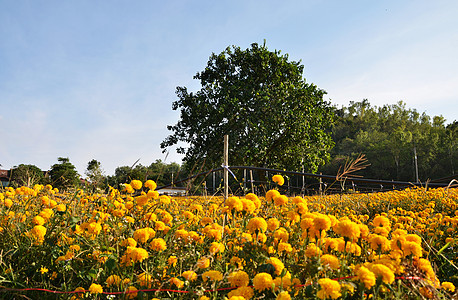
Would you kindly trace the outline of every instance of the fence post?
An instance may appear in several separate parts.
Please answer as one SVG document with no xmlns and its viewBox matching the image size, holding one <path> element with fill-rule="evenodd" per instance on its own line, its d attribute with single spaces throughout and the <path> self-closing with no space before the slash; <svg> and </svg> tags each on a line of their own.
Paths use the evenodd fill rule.
<svg viewBox="0 0 458 300">
<path fill-rule="evenodd" d="M 224 135 L 224 159 L 223 157 L 224 163 L 224 187 L 224 205 L 225 203 L 225 202 L 228 197 L 228 154 L 228 135 Z"/>
</svg>

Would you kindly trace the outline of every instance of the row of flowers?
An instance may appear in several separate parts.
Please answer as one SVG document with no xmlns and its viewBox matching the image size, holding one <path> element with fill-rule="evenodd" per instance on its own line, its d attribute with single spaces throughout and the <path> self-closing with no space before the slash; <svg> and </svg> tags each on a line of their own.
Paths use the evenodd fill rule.
<svg viewBox="0 0 458 300">
<path fill-rule="evenodd" d="M 280 299 L 346 299 L 378 297 L 397 299 L 403 297 L 450 298 L 455 292 L 457 268 L 454 254 L 458 240 L 458 190 L 417 188 L 374 194 L 352 194 L 305 197 L 287 197 L 274 188 L 261 197 L 251 193 L 241 197 L 171 197 L 159 194 L 153 181 L 133 180 L 121 190 L 111 188 L 108 194 L 90 194 L 80 190 L 70 193 L 61 193 L 51 186 L 7 188 L 0 192 L 0 286 L 16 290 L 0 290 L 0 294 L 43 297 L 43 292 L 17 291 L 26 288 L 38 288 L 71 292 L 67 298 L 108 297 L 110 293 L 124 292 L 122 298 L 231 299 L 275 298 Z M 277 174 L 272 179 L 279 186 L 283 184 L 283 178 Z"/>
</svg>

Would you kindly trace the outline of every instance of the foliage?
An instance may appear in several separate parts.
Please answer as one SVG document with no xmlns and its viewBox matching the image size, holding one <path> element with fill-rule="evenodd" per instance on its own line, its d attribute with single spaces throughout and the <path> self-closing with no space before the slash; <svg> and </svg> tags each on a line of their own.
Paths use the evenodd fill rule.
<svg viewBox="0 0 458 300">
<path fill-rule="evenodd" d="M 121 166 L 116 168 L 114 176 L 108 176 L 107 179 L 109 185 L 115 187 L 119 187 L 119 184 L 129 182 L 134 179 L 144 181 L 149 180 L 147 179 L 155 180 L 159 186 L 167 184 L 172 183 L 172 178 L 176 180 L 179 176 L 183 177 L 184 175 L 180 173 L 181 169 L 180 165 L 174 162 L 170 163 L 165 163 L 159 159 L 148 166 L 144 166 L 140 164 L 136 164 L 130 167 L 128 166 Z"/>
<path fill-rule="evenodd" d="M 177 124 L 167 127 L 173 132 L 160 144 L 163 149 L 181 142 L 186 143 L 189 147 L 179 147 L 177 152 L 185 154 L 184 161 L 189 168 L 204 165 L 203 170 L 220 166 L 222 158 L 222 141 L 225 134 L 229 135 L 230 147 L 229 153 L 231 165 L 244 165 L 298 169 L 304 168 L 313 172 L 329 158 L 329 151 L 333 144 L 328 131 L 333 118 L 332 109 L 322 97 L 327 93 L 313 85 L 306 83 L 302 76 L 304 66 L 297 62 L 288 60 L 288 55 L 281 55 L 280 51 L 270 52 L 265 45 L 260 46 L 254 42 L 249 49 L 243 50 L 235 46 L 226 48 L 221 54 L 211 54 L 206 68 L 201 72 L 196 74 L 193 78 L 200 81 L 201 89 L 195 93 L 189 92 L 186 87 L 177 87 L 176 93 L 179 99 L 173 103 L 172 110 L 180 110 L 181 117 Z"/>
<path fill-rule="evenodd" d="M 51 181 L 54 187 L 61 189 L 66 189 L 78 186 L 79 184 L 79 175 L 76 170 L 75 166 L 70 162 L 68 158 L 60 157 L 57 159 L 59 163 L 53 165 L 49 173 Z"/>
<path fill-rule="evenodd" d="M 104 172 L 99 161 L 92 159 L 88 164 L 87 168 L 85 172 L 86 175 L 90 181 L 91 185 L 95 190 L 99 189 L 103 189 L 102 190 L 106 187 L 105 180 Z"/>
<path fill-rule="evenodd" d="M 407 109 L 402 101 L 393 105 L 385 105 L 381 107 L 371 106 L 367 99 L 360 102 L 350 102 L 349 106 L 336 109 L 337 118 L 333 130 L 332 137 L 336 144 L 332 152 L 332 159 L 330 163 L 320 169 L 324 174 L 336 174 L 338 167 L 338 160 L 355 157 L 361 153 L 365 155 L 371 166 L 359 173 L 362 176 L 369 178 L 402 180 L 416 182 L 415 157 L 416 152 L 419 180 L 424 182 L 428 179 L 440 178 L 456 174 L 456 162 L 458 158 L 457 144 L 458 146 L 457 121 L 446 126 L 445 121 L 440 115 L 432 118 L 424 113 L 420 115 L 415 109 Z"/>
<path fill-rule="evenodd" d="M 134 181 L 124 184 L 125 190 L 112 189 L 106 194 L 92 194 L 80 190 L 73 193 L 63 193 L 49 185 L 37 185 L 33 187 L 7 188 L 0 192 L 0 294 L 1 298 L 44 298 L 56 295 L 42 291 L 32 291 L 25 288 L 49 289 L 64 292 L 82 291 L 58 296 L 63 298 L 108 299 L 121 292 L 120 299 L 170 298 L 175 299 L 221 299 L 244 295 L 246 299 L 327 299 L 331 298 L 354 299 L 418 299 L 422 298 L 449 299 L 458 295 L 453 289 L 457 285 L 456 246 L 458 242 L 458 189 L 409 189 L 384 193 L 299 197 L 289 198 L 272 189 L 262 197 L 250 194 L 225 200 L 220 197 L 177 197 L 159 196 L 152 181 Z M 134 293 L 121 295 L 128 290 Z M 21 289 L 17 291 L 2 288 Z"/>
<path fill-rule="evenodd" d="M 16 186 L 24 186 L 31 187 L 38 183 L 42 183 L 44 176 L 43 171 L 35 165 L 30 165 L 20 164 L 19 166 L 15 167 L 11 170 L 11 183 Z"/>
</svg>

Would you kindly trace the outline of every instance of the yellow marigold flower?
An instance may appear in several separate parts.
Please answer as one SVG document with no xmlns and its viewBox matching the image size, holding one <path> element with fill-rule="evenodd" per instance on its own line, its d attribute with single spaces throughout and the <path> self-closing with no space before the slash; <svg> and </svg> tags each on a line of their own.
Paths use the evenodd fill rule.
<svg viewBox="0 0 458 300">
<path fill-rule="evenodd" d="M 267 289 L 271 289 L 272 287 L 273 280 L 271 275 L 267 273 L 257 273 L 253 279 L 253 285 L 255 290 L 262 291 Z"/>
<path fill-rule="evenodd" d="M 382 281 L 387 284 L 391 284 L 394 280 L 395 278 L 394 274 L 392 270 L 386 266 L 382 264 L 373 264 L 368 268 L 378 277 L 382 277 Z"/>
<path fill-rule="evenodd" d="M 225 248 L 224 244 L 216 242 L 212 242 L 209 250 L 211 254 L 222 253 L 224 252 Z"/>
<path fill-rule="evenodd" d="M 241 201 L 243 205 L 243 211 L 247 212 L 248 213 L 253 213 L 256 209 L 257 208 L 254 202 L 248 199 L 241 199 Z"/>
<path fill-rule="evenodd" d="M 407 242 L 408 241 L 414 242 L 421 245 L 421 237 L 415 234 L 407 234 L 405 237 Z"/>
<path fill-rule="evenodd" d="M 269 190 L 266 194 L 265 199 L 266 197 L 266 201 L 270 202 L 271 201 L 277 196 L 281 195 L 280 194 L 277 190 Z"/>
<path fill-rule="evenodd" d="M 124 191 L 129 194 L 131 194 L 135 191 L 133 187 L 129 184 L 124 184 L 124 186 L 123 191 Z"/>
<path fill-rule="evenodd" d="M 187 240 L 189 236 L 189 235 L 188 231 L 187 231 L 183 229 L 179 229 L 175 231 L 175 237 L 178 239 Z"/>
<path fill-rule="evenodd" d="M 132 286 L 129 286 L 126 291 L 126 298 L 129 299 L 135 299 L 137 297 L 138 293 L 137 291 L 138 291 L 136 287 Z"/>
<path fill-rule="evenodd" d="M 391 248 L 391 243 L 385 236 L 374 234 L 370 236 L 369 241 L 372 249 L 377 251 L 378 250 L 382 251 L 383 252 L 389 251 Z"/>
<path fill-rule="evenodd" d="M 250 200 L 255 204 L 256 208 L 259 208 L 261 206 L 261 202 L 258 197 L 258 196 L 253 193 L 248 193 L 245 197 Z"/>
<path fill-rule="evenodd" d="M 119 286 L 121 284 L 122 280 L 118 275 L 111 275 L 106 279 L 105 283 L 106 283 L 108 287 L 115 286 Z"/>
<path fill-rule="evenodd" d="M 46 222 L 46 220 L 42 217 L 38 215 L 39 216 L 35 216 L 32 220 L 32 223 L 35 225 L 44 225 Z"/>
<path fill-rule="evenodd" d="M 59 212 L 65 212 L 66 210 L 66 205 L 64 204 L 59 204 L 58 206 L 57 204 L 56 210 Z"/>
<path fill-rule="evenodd" d="M 195 271 L 190 270 L 188 271 L 186 271 L 181 274 L 186 280 L 191 282 L 196 280 L 197 278 L 197 273 L 193 272 Z"/>
<path fill-rule="evenodd" d="M 416 257 L 421 257 L 422 255 L 422 249 L 421 245 L 415 242 L 409 241 L 405 241 L 402 245 L 402 249 L 404 256 L 407 256 L 411 254 Z"/>
<path fill-rule="evenodd" d="M 391 227 L 390 221 L 387 217 L 383 216 L 376 216 L 373 220 L 373 225 L 376 227 L 380 226 L 385 227 Z"/>
<path fill-rule="evenodd" d="M 221 281 L 223 278 L 223 274 L 219 271 L 214 270 L 211 270 L 207 271 L 202 274 L 202 278 L 205 283 L 208 280 L 217 281 Z"/>
<path fill-rule="evenodd" d="M 150 238 L 155 236 L 155 231 L 151 228 L 140 228 L 142 229 L 138 229 L 134 232 L 133 237 L 138 243 L 146 243 Z"/>
<path fill-rule="evenodd" d="M 278 245 L 278 249 L 277 249 L 279 253 L 283 252 L 290 253 L 294 250 L 293 249 L 291 245 L 291 244 L 283 242 L 280 242 Z"/>
<path fill-rule="evenodd" d="M 141 189 L 143 184 L 142 183 L 140 180 L 132 180 L 130 183 L 131 187 L 136 190 L 137 190 Z"/>
<path fill-rule="evenodd" d="M 376 284 L 376 277 L 374 273 L 367 268 L 363 266 L 361 266 L 356 270 L 357 279 L 363 283 L 367 289 L 369 289 Z"/>
<path fill-rule="evenodd" d="M 140 286 L 145 287 L 151 287 L 152 277 L 151 275 L 144 272 L 140 274 L 139 274 L 137 278 L 137 280 Z"/>
<path fill-rule="evenodd" d="M 284 264 L 278 258 L 274 257 L 269 257 L 271 258 L 267 259 L 266 263 L 269 264 L 273 265 L 275 269 L 275 273 L 276 275 L 280 275 L 284 268 Z"/>
<path fill-rule="evenodd" d="M 274 232 L 274 238 L 283 242 L 288 242 L 289 238 L 289 234 L 287 230 L 285 228 L 281 227 Z"/>
<path fill-rule="evenodd" d="M 281 291 L 283 292 L 280 292 L 276 298 L 276 300 L 290 300 L 291 298 L 290 294 L 286 291 Z"/>
<path fill-rule="evenodd" d="M 154 238 L 150 244 L 150 247 L 154 250 L 159 252 L 164 251 L 167 247 L 165 240 L 164 240 L 161 238 L 156 238 L 155 240 Z"/>
<path fill-rule="evenodd" d="M 230 210 L 241 211 L 243 210 L 243 204 L 241 200 L 237 197 L 234 196 L 232 197 L 227 198 L 225 205 L 228 206 Z"/>
<path fill-rule="evenodd" d="M 267 222 L 261 217 L 255 217 L 249 220 L 247 227 L 248 229 L 251 233 L 264 232 L 265 232 L 267 228 Z"/>
<path fill-rule="evenodd" d="M 210 260 L 208 258 L 204 257 L 203 257 L 199 259 L 196 264 L 198 268 L 203 269 L 208 268 L 210 265 Z"/>
<path fill-rule="evenodd" d="M 139 206 L 143 206 L 147 204 L 148 202 L 148 198 L 146 194 L 142 194 L 142 195 L 135 197 L 136 204 Z"/>
<path fill-rule="evenodd" d="M 178 260 L 176 256 L 170 256 L 168 259 L 168 264 L 172 266 L 175 266 Z"/>
<path fill-rule="evenodd" d="M 145 249 L 141 248 L 131 248 L 131 250 L 129 254 L 129 258 L 134 262 L 142 262 L 143 260 L 148 258 L 149 256 L 148 252 Z"/>
<path fill-rule="evenodd" d="M 317 297 L 320 299 L 324 299 L 328 298 L 335 299 L 339 298 L 341 295 L 340 290 L 341 292 L 341 288 L 340 283 L 336 281 L 328 278 L 322 278 L 318 280 L 318 284 L 319 284 L 321 288 L 317 293 Z"/>
<path fill-rule="evenodd" d="M 326 230 L 330 229 L 331 225 L 331 219 L 326 215 L 317 213 L 314 218 L 313 221 L 313 226 L 317 229 L 321 231 L 322 230 Z"/>
<path fill-rule="evenodd" d="M 154 190 L 149 190 L 147 193 L 147 197 L 150 199 L 159 199 L 159 192 Z"/>
<path fill-rule="evenodd" d="M 210 300 L 210 298 L 206 296 L 202 296 L 198 299 L 201 300 Z"/>
<path fill-rule="evenodd" d="M 315 243 L 309 243 L 305 251 L 305 255 L 309 258 L 315 257 L 321 255 L 321 251 L 322 252 L 319 247 L 317 247 Z"/>
<path fill-rule="evenodd" d="M 136 247 L 137 245 L 137 241 L 132 238 L 128 238 L 124 240 L 120 243 L 120 246 L 127 247 Z"/>
<path fill-rule="evenodd" d="M 169 196 L 165 195 L 161 195 L 159 198 L 159 199 L 161 203 L 166 205 L 170 204 L 171 200 L 171 198 Z M 168 221 L 167 223 L 169 223 Z"/>
<path fill-rule="evenodd" d="M 243 271 L 235 271 L 237 272 L 233 272 L 228 276 L 228 280 L 231 285 L 231 287 L 237 287 L 248 286 L 249 282 L 249 277 L 247 273 Z"/>
<path fill-rule="evenodd" d="M 284 183 L 284 179 L 282 175 L 275 175 L 272 177 L 272 181 L 276 183 L 280 186 L 282 186 Z"/>
<path fill-rule="evenodd" d="M 267 220 L 267 229 L 273 232 L 274 231 L 278 228 L 279 228 L 280 224 L 280 221 L 278 219 L 274 218 L 271 218 Z"/>
<path fill-rule="evenodd" d="M 274 202 L 275 205 L 278 206 L 282 206 L 287 204 L 288 202 L 288 197 L 285 195 L 278 195 L 273 198 Z"/>
<path fill-rule="evenodd" d="M 320 257 L 321 263 L 325 266 L 327 266 L 334 270 L 338 269 L 340 266 L 340 262 L 338 258 L 334 255 L 329 254 L 325 254 Z"/>
<path fill-rule="evenodd" d="M 45 267 L 41 267 L 40 270 L 41 274 L 47 273 L 49 270 Z"/>
<path fill-rule="evenodd" d="M 98 284 L 92 283 L 88 290 L 92 294 L 99 294 L 103 292 L 103 290 L 102 286 Z"/>
<path fill-rule="evenodd" d="M 174 277 L 170 279 L 170 283 L 174 285 L 178 288 L 180 289 L 184 286 L 184 282 L 179 279 L 175 277 Z"/>
<path fill-rule="evenodd" d="M 45 227 L 41 225 L 37 225 L 32 228 L 32 235 L 36 238 L 40 240 L 44 239 L 44 237 L 46 233 L 47 230 L 46 227 Z"/>
<path fill-rule="evenodd" d="M 153 180 L 147 180 L 144 185 L 144 186 L 150 190 L 152 190 L 152 191 L 156 189 L 157 185 Z"/>
<path fill-rule="evenodd" d="M 241 297 L 242 297 L 247 300 L 250 299 L 254 296 L 254 291 L 251 287 L 245 286 L 241 286 L 243 287 L 238 287 L 238 288 L 228 293 L 228 298 L 236 296 Z"/>
<path fill-rule="evenodd" d="M 449 282 L 444 282 L 441 284 L 441 288 L 451 293 L 454 293 L 455 291 L 455 285 L 454 287 L 453 283 Z"/>
<path fill-rule="evenodd" d="M 359 238 L 361 233 L 360 228 L 357 223 L 355 223 L 349 220 L 342 220 L 336 224 L 336 227 L 334 228 L 335 232 L 341 235 L 341 236 L 349 238 L 351 240 L 355 240 Z"/>
</svg>

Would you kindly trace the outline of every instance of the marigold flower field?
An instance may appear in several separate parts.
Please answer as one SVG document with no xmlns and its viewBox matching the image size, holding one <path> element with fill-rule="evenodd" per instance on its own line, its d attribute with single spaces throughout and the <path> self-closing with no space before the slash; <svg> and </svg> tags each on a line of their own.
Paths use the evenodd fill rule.
<svg viewBox="0 0 458 300">
<path fill-rule="evenodd" d="M 133 180 L 121 190 L 111 188 L 108 194 L 91 194 L 81 190 L 63 194 L 50 185 L 0 189 L 0 299 L 177 299 L 424 299 L 449 299 L 457 296 L 455 288 L 458 282 L 457 252 L 458 240 L 458 189 L 432 189 L 418 188 L 370 194 L 356 193 L 324 196 L 288 197 L 275 188 L 260 196 L 250 193 L 242 197 L 232 196 L 225 200 L 221 197 L 179 197 L 159 196 L 154 182 Z M 277 174 L 272 180 L 279 185 L 283 184 L 283 178 Z"/>
</svg>

